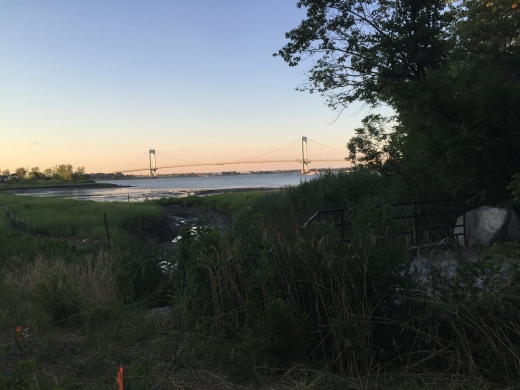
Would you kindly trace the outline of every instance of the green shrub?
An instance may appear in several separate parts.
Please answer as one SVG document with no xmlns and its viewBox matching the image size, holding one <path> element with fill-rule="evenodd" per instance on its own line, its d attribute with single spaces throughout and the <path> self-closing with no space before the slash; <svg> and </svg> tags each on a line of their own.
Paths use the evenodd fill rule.
<svg viewBox="0 0 520 390">
<path fill-rule="evenodd" d="M 56 323 L 70 323 L 81 324 L 83 320 L 82 316 L 85 306 L 84 302 L 78 291 L 72 285 L 65 275 L 53 275 L 47 282 L 38 284 L 35 289 L 36 299 L 38 303 L 51 318 Z"/>
<path fill-rule="evenodd" d="M 159 254 L 158 247 L 152 242 L 142 243 L 132 242 L 128 242 L 126 247 L 120 250 L 115 261 L 119 271 L 117 277 L 117 284 L 126 304 L 142 300 L 160 301 L 165 299 L 167 292 L 165 284 L 164 273 L 159 264 L 163 260 Z"/>
<path fill-rule="evenodd" d="M 259 361 L 282 362 L 289 363 L 299 357 L 305 356 L 313 361 L 330 360 L 340 370 L 358 370 L 373 357 L 367 350 L 369 345 L 377 342 L 386 349 L 391 349 L 391 326 L 373 321 L 372 316 L 387 317 L 389 321 L 398 321 L 408 308 L 407 304 L 396 298 L 397 292 L 411 286 L 412 282 L 407 272 L 406 250 L 403 239 L 397 239 L 389 231 L 386 236 L 371 235 L 365 245 L 349 248 L 342 243 L 334 229 L 327 224 L 317 224 L 313 230 L 299 231 L 296 240 L 287 240 L 273 229 L 260 226 L 260 217 L 251 214 L 241 216 L 249 229 L 234 230 L 233 236 L 219 237 L 215 230 L 201 228 L 195 236 L 189 229 L 180 241 L 180 254 L 177 260 L 185 279 L 185 292 L 190 298 L 191 325 L 203 320 L 229 337 L 239 337 L 241 346 Z M 350 364 L 343 352 L 349 343 L 347 354 L 356 358 L 359 363 L 356 367 L 346 367 Z"/>
</svg>

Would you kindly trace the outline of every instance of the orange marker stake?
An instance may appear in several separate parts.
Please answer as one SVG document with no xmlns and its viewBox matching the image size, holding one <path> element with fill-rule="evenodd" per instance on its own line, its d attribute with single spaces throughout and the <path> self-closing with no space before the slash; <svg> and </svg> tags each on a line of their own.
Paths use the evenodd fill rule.
<svg viewBox="0 0 520 390">
<path fill-rule="evenodd" d="M 21 328 L 20 326 L 16 326 L 16 339 L 18 342 L 22 342 L 23 340 L 23 334 L 21 330 Z"/>
<path fill-rule="evenodd" d="M 123 390 L 123 367 L 121 364 L 119 367 L 117 378 L 117 382 L 119 389 L 119 390 Z"/>
</svg>

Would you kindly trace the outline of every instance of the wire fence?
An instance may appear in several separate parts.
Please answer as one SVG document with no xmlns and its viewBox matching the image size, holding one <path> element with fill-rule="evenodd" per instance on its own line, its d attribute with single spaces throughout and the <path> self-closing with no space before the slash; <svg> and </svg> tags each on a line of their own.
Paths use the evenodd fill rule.
<svg viewBox="0 0 520 390">
<path fill-rule="evenodd" d="M 466 203 L 465 199 L 440 199 L 436 200 L 418 201 L 388 205 L 391 209 L 390 213 L 392 219 L 401 221 L 400 226 L 401 230 L 396 233 L 408 236 L 415 246 L 425 243 L 435 241 L 439 241 L 446 238 L 462 236 L 465 244 L 466 242 L 466 223 L 465 219 L 466 209 Z M 304 224 L 304 227 L 309 226 L 313 221 L 326 220 L 335 225 L 338 229 L 343 242 L 349 242 L 352 240 L 351 221 L 348 219 L 352 209 L 346 208 L 337 208 L 339 209 L 319 210 Z M 462 213 L 462 224 L 457 223 L 458 218 Z M 375 208 L 380 208 L 384 205 L 379 205 Z"/>
</svg>

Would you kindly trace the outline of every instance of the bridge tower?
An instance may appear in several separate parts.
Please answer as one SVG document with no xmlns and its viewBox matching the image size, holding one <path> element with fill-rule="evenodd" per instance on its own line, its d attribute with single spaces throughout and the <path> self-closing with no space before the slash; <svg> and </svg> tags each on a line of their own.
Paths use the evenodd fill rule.
<svg viewBox="0 0 520 390">
<path fill-rule="evenodd" d="M 149 177 L 151 178 L 155 178 L 157 177 L 157 173 L 156 160 L 155 150 L 149 150 Z M 152 162 L 153 159 L 153 164 Z"/>
<path fill-rule="evenodd" d="M 309 172 L 308 165 L 309 161 L 308 156 L 307 141 L 307 137 L 303 136 L 302 139 L 302 169 L 301 174 L 305 174 Z"/>
</svg>

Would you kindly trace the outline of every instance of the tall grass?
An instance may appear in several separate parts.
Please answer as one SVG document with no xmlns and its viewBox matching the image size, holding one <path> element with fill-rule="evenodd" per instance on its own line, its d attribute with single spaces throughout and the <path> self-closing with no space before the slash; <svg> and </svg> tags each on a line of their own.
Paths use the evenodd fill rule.
<svg viewBox="0 0 520 390">
<path fill-rule="evenodd" d="M 265 374 L 284 372 L 295 367 L 303 367 L 302 372 L 317 373 L 308 386 L 371 388 L 435 388 L 439 382 L 457 388 L 515 387 L 520 377 L 520 264 L 520 248 L 510 245 L 481 251 L 477 261 L 468 262 L 461 255 L 455 277 L 449 277 L 441 265 L 430 261 L 428 276 L 415 274 L 410 267 L 411 260 L 405 239 L 396 233 L 400 226 L 382 210 L 362 205 L 400 202 L 406 194 L 398 182 L 363 170 L 349 174 L 325 175 L 302 185 L 252 197 L 248 194 L 236 194 L 161 202 L 190 202 L 234 214 L 233 228 L 223 233 L 210 226 L 181 230 L 178 252 L 170 260 L 168 296 L 182 320 L 176 319 L 171 339 L 179 340 L 180 330 L 195 336 L 180 348 L 172 342 L 172 350 L 177 362 L 192 362 L 200 357 L 227 368 L 234 374 L 251 381 Z M 0 317 L 13 319 L 13 310 L 26 319 L 29 311 L 39 312 L 57 324 L 80 319 L 84 323 L 101 308 L 124 302 L 133 303 L 142 298 L 159 299 L 153 293 L 164 281 L 157 268 L 158 253 L 156 246 L 136 246 L 130 241 L 127 248 L 91 256 L 78 255 L 71 260 L 55 255 L 35 256 L 35 262 L 27 262 L 15 256 L 1 275 Z M 342 243 L 334 227 L 325 221 L 316 222 L 308 229 L 300 229 L 302 223 L 318 209 L 352 206 L 352 241 L 348 246 Z M 129 211 L 130 220 L 114 218 L 121 228 L 139 226 L 154 221 L 148 215 L 139 220 L 137 211 Z M 41 206 L 26 207 L 9 198 L 0 198 L 10 200 L 10 210 L 27 218 Z M 0 224 L 1 229 L 22 245 L 36 238 Z M 104 209 L 90 208 L 97 213 Z"/>
<path fill-rule="evenodd" d="M 185 327 L 199 333 L 201 341 L 192 347 L 218 362 L 245 372 L 248 368 L 279 369 L 303 365 L 319 368 L 349 378 L 394 378 L 399 382 L 414 378 L 432 378 L 443 381 L 456 380 L 465 384 L 478 383 L 485 386 L 514 385 L 520 377 L 520 318 L 519 255 L 515 252 L 507 270 L 497 254 L 484 251 L 477 262 L 468 262 L 460 258 L 455 277 L 450 277 L 443 268 L 431 263 L 428 277 L 413 274 L 407 242 L 398 233 L 401 226 L 385 215 L 386 210 L 364 207 L 369 204 L 400 202 L 407 192 L 377 174 L 361 171 L 357 173 L 336 176 L 327 175 L 297 187 L 291 187 L 253 199 L 249 207 L 235 217 L 234 230 L 224 236 L 210 228 L 200 229 L 196 235 L 188 229 L 184 231 L 172 276 L 173 286 L 182 286 L 175 295 L 188 302 Z M 316 209 L 353 206 L 352 225 L 353 239 L 349 246 L 342 243 L 334 227 L 327 222 L 317 222 L 307 229 L 298 228 Z"/>
<path fill-rule="evenodd" d="M 44 319 L 53 322 L 76 322 L 83 321 L 122 302 L 121 296 L 117 282 L 117 275 L 116 262 L 113 255 L 108 252 L 101 251 L 96 254 L 83 256 L 73 263 L 60 257 L 48 258 L 38 255 L 33 262 L 29 262 L 15 258 L 0 272 L 0 293 L 2 303 L 0 307 L 3 313 L 2 322 L 13 321 L 20 323 L 29 323 L 39 317 L 33 311 L 41 311 Z"/>
<path fill-rule="evenodd" d="M 151 296 L 160 284 L 163 276 L 158 264 L 162 259 L 154 240 L 166 227 L 166 213 L 164 208 L 154 202 L 132 203 L 98 203 L 91 201 L 82 201 L 46 198 L 19 197 L 11 194 L 0 194 L 0 207 L 7 207 L 16 218 L 24 220 L 33 227 L 32 231 L 35 235 L 13 229 L 5 217 L 4 210 L 0 209 L 0 269 L 7 264 L 21 260 L 31 264 L 37 259 L 47 259 L 49 264 L 57 258 L 72 263 L 82 262 L 84 257 L 96 252 L 102 247 L 107 247 L 107 242 L 104 213 L 106 213 L 112 251 L 111 257 L 117 270 L 117 285 L 125 302 L 134 302 Z"/>
<path fill-rule="evenodd" d="M 406 198 L 406 188 L 391 178 L 385 177 L 366 169 L 353 170 L 355 171 L 322 174 L 297 186 L 288 186 L 279 191 L 269 193 L 265 196 L 254 199 L 252 203 L 252 211 L 260 214 L 263 226 L 275 226 L 281 231 L 293 230 L 295 227 L 302 226 L 316 211 L 337 208 L 348 208 L 362 205 L 389 204 L 396 203 L 401 199 Z"/>
<path fill-rule="evenodd" d="M 82 254 L 87 254 L 94 248 L 94 243 L 89 243 L 81 247 L 70 246 L 68 243 L 56 240 L 50 237 L 43 236 L 39 235 L 35 236 L 26 231 L 20 231 L 13 229 L 3 210 L 0 208 L 0 270 L 13 259 L 23 259 L 27 261 L 31 261 L 35 259 L 38 254 L 47 257 L 53 257 L 59 254 L 62 258 L 71 260 Z"/>
<path fill-rule="evenodd" d="M 302 364 L 324 368 L 344 376 L 359 378 L 374 376 L 407 377 L 413 375 L 450 377 L 504 385 L 514 384 L 520 377 L 520 320 L 517 309 L 520 302 L 519 272 L 517 267 L 504 274 L 490 270 L 492 262 L 460 265 L 456 278 L 449 278 L 442 272 L 432 272 L 429 279 L 421 282 L 410 270 L 410 261 L 404 241 L 387 230 L 387 235 L 372 234 L 357 237 L 357 242 L 347 249 L 325 226 L 318 226 L 313 234 L 301 234 L 296 242 L 289 242 L 271 229 L 263 229 L 256 242 L 246 242 L 241 238 L 217 237 L 210 231 L 201 231 L 198 240 L 187 240 L 179 260 L 185 272 L 185 289 L 183 293 L 189 303 L 187 324 L 206 336 L 205 349 L 217 361 L 231 365 L 233 355 L 245 365 L 282 368 Z M 479 285 L 479 280 L 485 280 L 485 285 Z"/>
<path fill-rule="evenodd" d="M 56 237 L 73 237 L 100 239 L 106 236 L 103 213 L 106 214 L 108 225 L 114 239 L 118 239 L 124 229 L 133 229 L 151 226 L 165 219 L 165 212 L 162 207 L 152 202 L 134 203 L 124 203 L 120 202 L 104 203 L 89 201 L 82 201 L 66 199 L 27 197 L 22 197 L 11 194 L 0 193 L 0 207 L 7 207 L 16 217 L 24 220 L 33 226 L 34 232 L 38 234 L 50 235 Z"/>
</svg>

